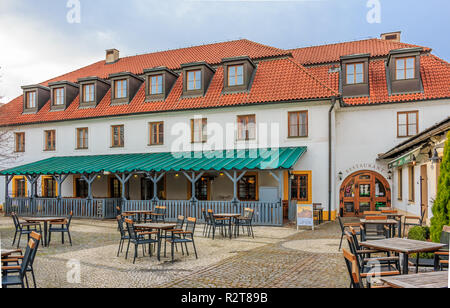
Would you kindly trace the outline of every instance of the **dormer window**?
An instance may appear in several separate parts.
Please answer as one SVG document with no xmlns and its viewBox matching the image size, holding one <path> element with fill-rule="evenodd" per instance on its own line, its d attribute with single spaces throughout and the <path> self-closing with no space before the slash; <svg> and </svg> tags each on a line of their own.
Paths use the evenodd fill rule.
<svg viewBox="0 0 450 308">
<path fill-rule="evenodd" d="M 125 79 L 121 79 L 123 80 L 117 80 L 114 82 L 115 92 L 115 96 L 114 96 L 116 99 L 125 98 L 127 97 L 127 80 Z"/>
<path fill-rule="evenodd" d="M 346 65 L 347 79 L 347 84 L 360 84 L 364 82 L 364 63 L 352 63 Z"/>
<path fill-rule="evenodd" d="M 29 91 L 31 92 L 26 92 L 26 107 L 27 109 L 31 109 L 36 108 L 36 91 Z"/>
<path fill-rule="evenodd" d="M 163 92 L 163 75 L 156 75 L 154 76 L 150 76 L 149 81 L 150 81 L 149 86 L 149 94 L 151 95 L 155 95 L 162 94 Z"/>
<path fill-rule="evenodd" d="M 230 93 L 248 91 L 250 90 L 253 78 L 256 71 L 256 66 L 248 56 L 243 56 L 239 57 L 222 59 L 223 66 L 224 82 L 223 80 L 224 93 L 229 92 Z"/>
<path fill-rule="evenodd" d="M 129 72 L 122 72 L 109 75 L 109 77 L 111 80 L 112 87 L 111 94 L 111 105 L 129 104 L 132 100 L 138 91 L 144 81 L 144 79 L 133 74 Z"/>
<path fill-rule="evenodd" d="M 234 65 L 228 67 L 228 85 L 231 86 L 236 86 L 243 85 L 244 83 L 244 66 L 242 65 Z"/>
<path fill-rule="evenodd" d="M 56 106 L 60 106 L 65 104 L 64 89 L 65 88 L 57 88 L 53 90 L 53 95 L 54 99 L 53 104 Z"/>
<path fill-rule="evenodd" d="M 191 91 L 192 90 L 200 90 L 201 88 L 202 75 L 201 70 L 195 70 L 191 71 L 188 71 L 187 74 L 187 90 Z"/>
<path fill-rule="evenodd" d="M 91 83 L 93 84 L 86 84 L 82 86 L 83 100 L 83 102 L 88 103 L 94 102 L 95 100 L 95 84 Z"/>
<path fill-rule="evenodd" d="M 414 79 L 415 77 L 415 58 L 413 57 L 407 57 L 409 58 L 404 58 L 396 59 L 396 78 L 397 80 L 401 80 Z"/>
</svg>

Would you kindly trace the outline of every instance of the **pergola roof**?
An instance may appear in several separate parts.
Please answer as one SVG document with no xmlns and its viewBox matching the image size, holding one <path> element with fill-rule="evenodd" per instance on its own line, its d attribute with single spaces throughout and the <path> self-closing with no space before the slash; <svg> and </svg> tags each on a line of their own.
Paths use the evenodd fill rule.
<svg viewBox="0 0 450 308">
<path fill-rule="evenodd" d="M 88 174 L 104 172 L 117 173 L 148 172 L 212 171 L 231 170 L 260 170 L 291 169 L 306 151 L 308 147 L 287 147 L 283 148 L 273 148 L 238 150 L 228 150 L 193 152 L 174 152 L 131 154 L 54 157 L 28 164 L 1 171 L 0 175 L 46 175 L 69 174 Z"/>
</svg>

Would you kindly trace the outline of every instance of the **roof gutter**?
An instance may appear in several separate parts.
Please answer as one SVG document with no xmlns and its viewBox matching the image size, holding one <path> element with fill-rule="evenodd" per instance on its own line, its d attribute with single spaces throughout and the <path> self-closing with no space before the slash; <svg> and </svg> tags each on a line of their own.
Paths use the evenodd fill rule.
<svg viewBox="0 0 450 308">
<path fill-rule="evenodd" d="M 334 110 L 337 99 L 337 97 L 332 97 L 331 102 L 331 106 L 329 110 L 328 117 L 328 221 L 331 221 L 331 210 L 332 190 L 332 115 L 333 110 Z"/>
</svg>

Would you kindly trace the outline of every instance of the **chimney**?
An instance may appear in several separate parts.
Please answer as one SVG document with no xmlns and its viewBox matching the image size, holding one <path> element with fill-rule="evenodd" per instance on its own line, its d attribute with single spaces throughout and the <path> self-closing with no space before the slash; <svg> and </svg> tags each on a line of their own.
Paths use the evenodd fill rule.
<svg viewBox="0 0 450 308">
<path fill-rule="evenodd" d="M 119 59 L 119 50 L 115 49 L 110 49 L 106 50 L 106 64 L 111 64 L 117 62 Z"/>
<path fill-rule="evenodd" d="M 401 40 L 401 31 L 396 31 L 398 32 L 393 32 L 381 34 L 381 39 L 384 40 L 398 42 L 402 41 Z"/>
</svg>

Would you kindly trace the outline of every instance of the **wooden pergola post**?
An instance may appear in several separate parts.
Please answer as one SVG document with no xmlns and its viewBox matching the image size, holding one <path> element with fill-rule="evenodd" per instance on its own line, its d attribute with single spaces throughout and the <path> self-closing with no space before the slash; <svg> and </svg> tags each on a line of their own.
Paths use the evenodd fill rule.
<svg viewBox="0 0 450 308">
<path fill-rule="evenodd" d="M 235 171 L 234 169 L 232 176 L 228 171 L 223 171 L 226 176 L 233 182 L 233 201 L 236 205 L 239 201 L 239 200 L 237 192 L 237 186 L 240 180 L 244 177 L 247 172 L 245 169 L 238 177 L 236 169 Z"/>
<path fill-rule="evenodd" d="M 165 173 L 166 172 L 161 172 L 159 175 L 155 172 L 153 175 L 153 177 L 150 173 L 146 173 L 146 177 L 152 181 L 153 185 L 153 195 L 154 195 L 152 200 L 155 205 L 159 200 L 158 196 L 157 195 L 157 183 L 164 177 Z"/>
<path fill-rule="evenodd" d="M 121 191 L 122 201 L 125 202 L 126 200 L 126 191 L 125 186 L 126 184 L 129 180 L 132 177 L 133 173 L 131 173 L 127 175 L 124 173 L 120 175 L 118 174 L 114 174 L 116 177 L 121 183 L 122 193 Z"/>
<path fill-rule="evenodd" d="M 36 209 L 36 188 L 35 183 L 36 185 L 38 178 L 39 180 L 39 175 L 26 175 L 27 180 L 30 182 L 31 187 L 30 204 L 31 202 L 30 206 L 32 210 L 33 215 Z"/>
<path fill-rule="evenodd" d="M 5 211 L 8 215 L 9 214 L 11 213 L 8 213 L 9 201 L 10 203 L 9 196 L 9 192 L 8 190 L 9 184 L 12 180 L 14 176 L 12 175 L 10 176 L 6 175 L 5 178 Z"/>
</svg>

